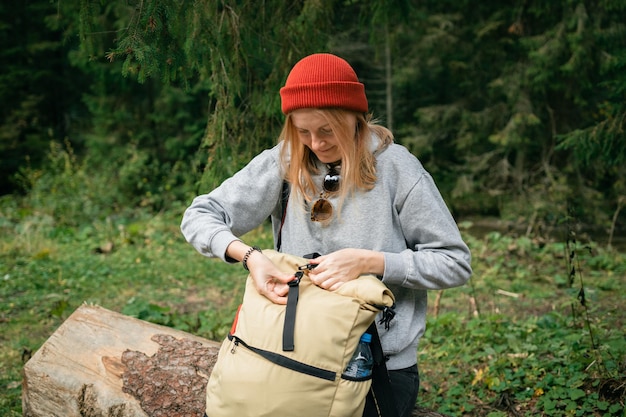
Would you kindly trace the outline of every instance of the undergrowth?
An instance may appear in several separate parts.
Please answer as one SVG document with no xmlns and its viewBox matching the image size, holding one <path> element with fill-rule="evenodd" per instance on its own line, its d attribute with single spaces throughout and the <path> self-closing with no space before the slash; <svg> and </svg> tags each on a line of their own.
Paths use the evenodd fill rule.
<svg viewBox="0 0 626 417">
<path fill-rule="evenodd" d="M 423 385 L 420 403 L 453 416 L 623 416 L 626 397 L 626 347 L 623 307 L 626 297 L 621 289 L 626 281 L 626 266 L 624 255 L 589 244 L 579 245 L 573 238 L 564 243 L 549 243 L 524 237 L 516 238 L 491 232 L 482 241 L 468 237 L 474 256 L 474 275 L 471 285 L 431 297 L 427 331 L 421 342 L 419 354 Z"/>
</svg>

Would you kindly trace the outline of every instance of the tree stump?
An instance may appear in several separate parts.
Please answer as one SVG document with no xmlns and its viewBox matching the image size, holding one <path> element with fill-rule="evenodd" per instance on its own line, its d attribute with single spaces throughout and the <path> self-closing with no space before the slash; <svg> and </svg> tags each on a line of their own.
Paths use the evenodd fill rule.
<svg viewBox="0 0 626 417">
<path fill-rule="evenodd" d="M 24 366 L 22 390 L 23 416 L 28 417 L 47 417 L 52 416 L 77 417 L 204 417 L 205 390 L 208 377 L 217 358 L 220 343 L 197 337 L 188 333 L 125 316 L 97 306 L 82 305 L 68 318 Z M 412 417 L 447 417 L 428 409 L 416 408 Z"/>
</svg>

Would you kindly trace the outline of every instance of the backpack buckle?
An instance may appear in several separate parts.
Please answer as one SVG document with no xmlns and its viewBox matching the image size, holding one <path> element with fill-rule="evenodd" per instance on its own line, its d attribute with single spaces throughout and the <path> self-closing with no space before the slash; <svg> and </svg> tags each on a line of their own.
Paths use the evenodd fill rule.
<svg viewBox="0 0 626 417">
<path fill-rule="evenodd" d="M 294 287 L 298 286 L 304 274 L 304 273 L 301 269 L 294 274 L 295 278 L 287 283 L 289 287 Z"/>
<path fill-rule="evenodd" d="M 298 268 L 299 271 L 310 270 L 314 269 L 318 264 L 316 264 L 308 263 L 308 264 L 300 266 Z"/>
</svg>

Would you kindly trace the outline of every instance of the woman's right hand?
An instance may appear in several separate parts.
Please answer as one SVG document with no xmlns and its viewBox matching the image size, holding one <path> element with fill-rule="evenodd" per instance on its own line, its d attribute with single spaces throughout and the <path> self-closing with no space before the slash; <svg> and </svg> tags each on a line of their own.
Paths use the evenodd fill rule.
<svg viewBox="0 0 626 417">
<path fill-rule="evenodd" d="M 254 250 L 249 256 L 247 260 L 247 265 L 256 288 L 259 293 L 267 298 L 274 303 L 283 305 L 287 303 L 287 297 L 289 289 L 288 283 L 296 277 L 292 274 L 286 274 L 280 271 L 267 256 L 262 253 Z"/>
</svg>

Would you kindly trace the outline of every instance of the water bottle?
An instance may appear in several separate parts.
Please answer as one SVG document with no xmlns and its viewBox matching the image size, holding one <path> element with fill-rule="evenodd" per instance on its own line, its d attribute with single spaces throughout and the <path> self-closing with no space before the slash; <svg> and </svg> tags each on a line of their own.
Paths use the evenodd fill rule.
<svg viewBox="0 0 626 417">
<path fill-rule="evenodd" d="M 372 335 L 368 333 L 364 333 L 361 337 L 356 350 L 348 364 L 343 374 L 346 377 L 359 379 L 363 378 L 367 378 L 371 376 L 374 361 L 370 346 Z"/>
</svg>

